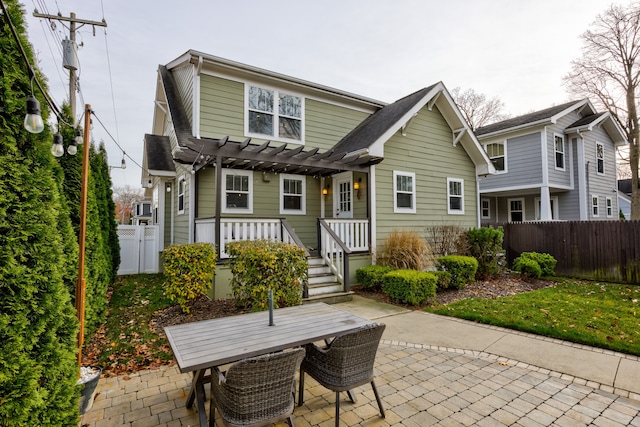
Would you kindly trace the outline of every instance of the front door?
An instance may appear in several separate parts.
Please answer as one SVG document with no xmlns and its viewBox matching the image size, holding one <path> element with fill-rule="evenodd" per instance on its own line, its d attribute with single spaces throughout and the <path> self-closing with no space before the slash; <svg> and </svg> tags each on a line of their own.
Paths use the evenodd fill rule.
<svg viewBox="0 0 640 427">
<path fill-rule="evenodd" d="M 337 174 L 333 179 L 334 197 L 333 203 L 334 207 L 334 218 L 349 219 L 353 218 L 353 195 L 352 174 L 350 173 Z"/>
</svg>

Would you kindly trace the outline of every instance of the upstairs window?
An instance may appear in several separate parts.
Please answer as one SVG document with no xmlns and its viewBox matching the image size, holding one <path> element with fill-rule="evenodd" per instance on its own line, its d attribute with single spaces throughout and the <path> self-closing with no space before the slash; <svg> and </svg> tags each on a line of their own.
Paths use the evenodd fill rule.
<svg viewBox="0 0 640 427">
<path fill-rule="evenodd" d="M 415 189 L 415 173 L 394 171 L 393 173 L 394 183 L 394 212 L 399 213 L 416 213 L 415 198 L 416 194 Z"/>
<path fill-rule="evenodd" d="M 288 141 L 302 141 L 303 129 L 303 98 L 273 89 L 268 89 L 247 85 L 247 109 L 246 128 L 248 134 Z"/>
<path fill-rule="evenodd" d="M 222 177 L 224 189 L 222 212 L 227 213 L 252 213 L 252 190 L 253 184 L 251 171 L 245 171 L 225 169 Z"/>
<path fill-rule="evenodd" d="M 506 143 L 502 142 L 503 143 L 493 143 L 485 145 L 485 150 L 488 156 L 493 164 L 495 168 L 498 173 L 502 172 L 506 172 Z"/>
<path fill-rule="evenodd" d="M 565 170 L 565 148 L 564 137 L 556 134 L 554 137 L 555 143 L 554 142 L 555 148 L 555 169 Z"/>
<path fill-rule="evenodd" d="M 448 214 L 464 214 L 464 182 L 462 179 L 452 178 L 447 178 L 448 198 Z"/>
<path fill-rule="evenodd" d="M 305 194 L 306 190 L 306 182 L 304 177 L 294 175 L 280 174 L 280 214 L 305 214 L 306 212 Z"/>
<path fill-rule="evenodd" d="M 184 213 L 185 205 L 185 192 L 186 182 L 184 177 L 180 177 L 178 181 L 177 201 L 178 203 L 178 214 L 182 214 Z"/>
<path fill-rule="evenodd" d="M 606 174 L 605 173 L 605 169 L 604 150 L 604 144 L 596 142 L 596 160 L 597 174 L 602 175 Z"/>
</svg>

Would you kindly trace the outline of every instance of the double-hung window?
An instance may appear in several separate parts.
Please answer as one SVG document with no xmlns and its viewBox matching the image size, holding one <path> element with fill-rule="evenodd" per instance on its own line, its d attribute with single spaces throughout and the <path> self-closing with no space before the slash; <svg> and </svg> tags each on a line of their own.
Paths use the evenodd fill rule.
<svg viewBox="0 0 640 427">
<path fill-rule="evenodd" d="M 177 213 L 179 214 L 183 214 L 185 209 L 185 194 L 186 182 L 184 176 L 180 177 L 178 181 L 177 202 L 178 206 Z"/>
<path fill-rule="evenodd" d="M 592 216 L 594 217 L 598 217 L 599 215 L 599 200 L 598 196 L 594 195 L 592 195 Z"/>
<path fill-rule="evenodd" d="M 306 201 L 305 197 L 306 191 L 306 182 L 304 177 L 302 176 L 286 174 L 280 174 L 280 214 L 298 214 L 302 215 L 306 214 Z"/>
<path fill-rule="evenodd" d="M 481 218 L 484 219 L 490 219 L 490 200 L 486 199 L 482 199 L 481 202 Z"/>
<path fill-rule="evenodd" d="M 252 175 L 252 171 L 235 170 L 231 169 L 224 169 L 222 175 L 222 184 L 224 188 L 222 206 L 222 212 L 227 213 L 244 213 L 249 214 L 253 212 L 252 205 L 253 194 L 252 190 L 253 186 Z"/>
<path fill-rule="evenodd" d="M 499 173 L 504 173 L 507 171 L 506 166 L 506 145 L 505 141 L 500 143 L 491 143 L 485 145 L 485 150 L 489 158 L 493 164 L 498 174 Z"/>
<path fill-rule="evenodd" d="M 448 214 L 464 214 L 464 182 L 462 179 L 452 178 L 447 178 L 448 207 Z"/>
<path fill-rule="evenodd" d="M 509 222 L 523 222 L 525 217 L 525 207 L 523 198 L 519 198 L 515 199 L 508 199 L 509 207 Z"/>
<path fill-rule="evenodd" d="M 564 136 L 556 134 L 554 137 L 555 164 L 555 168 L 561 170 L 565 170 L 565 147 Z"/>
<path fill-rule="evenodd" d="M 604 175 L 605 173 L 605 169 L 604 148 L 604 144 L 596 142 L 596 160 L 597 174 L 600 175 Z"/>
<path fill-rule="evenodd" d="M 610 197 L 606 197 L 606 214 L 608 218 L 614 217 L 613 216 L 613 209 L 612 198 Z"/>
<path fill-rule="evenodd" d="M 273 89 L 268 89 L 255 86 L 247 85 L 246 93 L 247 105 L 246 130 L 249 135 L 254 135 L 259 137 L 272 138 L 278 140 L 303 142 L 303 117 L 304 101 L 302 97 L 290 94 Z"/>
<path fill-rule="evenodd" d="M 394 212 L 399 213 L 416 213 L 416 191 L 415 180 L 416 178 L 415 173 L 407 172 L 393 171 L 394 189 Z"/>
</svg>

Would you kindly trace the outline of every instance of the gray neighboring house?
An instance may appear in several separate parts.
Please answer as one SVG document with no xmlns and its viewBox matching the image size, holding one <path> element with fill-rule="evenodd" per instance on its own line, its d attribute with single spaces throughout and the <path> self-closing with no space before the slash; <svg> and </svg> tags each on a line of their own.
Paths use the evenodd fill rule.
<svg viewBox="0 0 640 427">
<path fill-rule="evenodd" d="M 624 179 L 622 180 L 618 180 L 618 197 L 619 209 L 627 220 L 631 218 L 631 203 L 632 183 L 632 179 Z"/>
<path fill-rule="evenodd" d="M 479 181 L 481 219 L 483 226 L 506 222 L 572 220 L 617 220 L 619 212 L 617 190 L 616 147 L 627 143 L 624 133 L 608 112 L 597 112 L 589 99 L 570 102 L 479 128 L 474 132 L 496 168 L 496 174 L 484 177 Z"/>
</svg>

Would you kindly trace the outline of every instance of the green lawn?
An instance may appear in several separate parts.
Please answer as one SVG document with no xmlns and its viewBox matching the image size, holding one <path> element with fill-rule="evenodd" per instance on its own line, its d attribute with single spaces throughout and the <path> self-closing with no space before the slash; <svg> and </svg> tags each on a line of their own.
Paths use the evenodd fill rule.
<svg viewBox="0 0 640 427">
<path fill-rule="evenodd" d="M 560 339 L 639 356 L 640 352 L 640 286 L 616 284 L 565 279 L 559 279 L 555 286 L 527 293 L 493 299 L 474 298 L 460 301 L 444 306 L 426 309 L 428 312 L 465 319 Z"/>
</svg>

